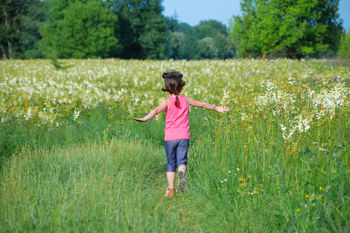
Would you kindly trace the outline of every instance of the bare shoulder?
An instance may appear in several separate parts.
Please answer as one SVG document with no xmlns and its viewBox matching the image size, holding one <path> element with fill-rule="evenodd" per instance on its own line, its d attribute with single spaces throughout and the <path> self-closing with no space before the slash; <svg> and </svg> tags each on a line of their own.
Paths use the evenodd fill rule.
<svg viewBox="0 0 350 233">
<path fill-rule="evenodd" d="M 162 103 L 168 103 L 168 99 L 166 98 L 162 98 L 160 99 L 160 103 L 164 104 Z"/>
<path fill-rule="evenodd" d="M 168 99 L 166 98 L 164 99 L 159 99 L 159 104 L 160 102 L 159 107 L 160 108 L 162 109 L 160 110 L 166 110 L 164 109 L 168 108 L 169 102 L 168 104 Z"/>
<path fill-rule="evenodd" d="M 187 103 L 189 104 L 193 102 L 193 99 L 191 97 L 185 96 Z"/>
</svg>

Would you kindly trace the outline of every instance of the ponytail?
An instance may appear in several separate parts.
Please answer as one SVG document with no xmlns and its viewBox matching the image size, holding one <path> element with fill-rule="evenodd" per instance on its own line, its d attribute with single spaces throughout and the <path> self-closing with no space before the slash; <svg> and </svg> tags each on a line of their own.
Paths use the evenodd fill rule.
<svg viewBox="0 0 350 233">
<path fill-rule="evenodd" d="M 176 99 L 175 104 L 176 107 L 180 107 L 180 104 L 178 99 L 178 95 L 176 95 Z"/>
</svg>

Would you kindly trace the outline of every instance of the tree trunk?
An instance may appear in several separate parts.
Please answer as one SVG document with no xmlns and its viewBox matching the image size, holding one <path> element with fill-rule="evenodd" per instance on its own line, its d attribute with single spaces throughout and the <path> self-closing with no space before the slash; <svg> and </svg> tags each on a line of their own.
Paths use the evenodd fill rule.
<svg viewBox="0 0 350 233">
<path fill-rule="evenodd" d="M 10 39 L 7 40 L 8 46 L 8 58 L 10 58 L 11 60 L 12 56 L 12 44 L 10 40 Z"/>
<path fill-rule="evenodd" d="M 2 59 L 7 59 L 6 52 L 4 47 L 1 43 L 0 46 L 2 53 Z"/>
<path fill-rule="evenodd" d="M 7 29 L 7 32 L 8 34 L 11 33 L 11 26 L 10 24 L 8 15 L 4 8 L 3 9 L 3 13 L 5 17 L 5 25 Z M 9 36 L 11 35 L 7 35 L 6 39 L 7 41 L 8 58 L 12 58 L 12 46 Z M 6 53 L 4 53 L 5 55 L 6 57 Z M 3 49 L 3 44 L 2 47 Z"/>
</svg>

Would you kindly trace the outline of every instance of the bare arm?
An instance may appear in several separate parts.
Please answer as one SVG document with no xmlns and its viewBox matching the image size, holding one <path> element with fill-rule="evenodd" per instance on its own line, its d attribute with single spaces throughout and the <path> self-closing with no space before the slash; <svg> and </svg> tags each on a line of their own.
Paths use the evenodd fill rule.
<svg viewBox="0 0 350 233">
<path fill-rule="evenodd" d="M 168 106 L 168 101 L 166 100 L 164 100 L 159 106 L 152 110 L 145 116 L 142 118 L 132 118 L 137 121 L 144 122 L 152 118 L 161 112 L 165 110 Z"/>
<path fill-rule="evenodd" d="M 193 98 L 187 97 L 186 96 L 187 102 L 188 104 L 195 107 L 199 107 L 204 108 L 210 110 L 214 110 L 220 112 L 226 112 L 230 110 L 230 108 L 225 106 L 215 106 L 208 103 L 198 101 L 191 99 Z"/>
</svg>

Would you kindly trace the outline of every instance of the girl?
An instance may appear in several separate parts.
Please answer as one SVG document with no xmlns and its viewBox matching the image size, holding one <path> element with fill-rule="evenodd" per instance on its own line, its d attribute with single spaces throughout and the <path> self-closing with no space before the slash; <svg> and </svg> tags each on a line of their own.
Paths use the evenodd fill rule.
<svg viewBox="0 0 350 233">
<path fill-rule="evenodd" d="M 174 196 L 175 190 L 175 176 L 176 168 L 178 169 L 179 185 L 180 191 L 184 192 L 187 182 L 185 177 L 187 164 L 187 153 L 189 145 L 190 136 L 189 127 L 189 105 L 196 107 L 199 107 L 220 112 L 226 112 L 230 110 L 230 107 L 217 106 L 194 100 L 192 98 L 179 95 L 185 83 L 182 79 L 183 75 L 179 72 L 174 71 L 170 72 L 165 72 L 162 76 L 166 85 L 162 90 L 169 93 L 171 96 L 154 109 L 148 114 L 142 118 L 133 118 L 137 121 L 144 122 L 152 118 L 164 110 L 166 115 L 166 126 L 164 131 L 165 135 L 165 146 L 167 158 L 167 172 L 168 188 L 165 195 L 169 197 Z"/>
</svg>

